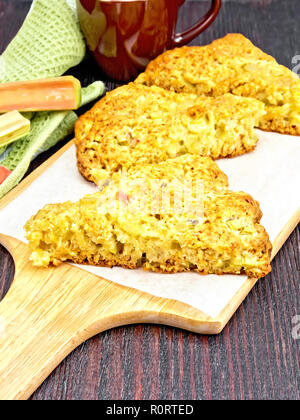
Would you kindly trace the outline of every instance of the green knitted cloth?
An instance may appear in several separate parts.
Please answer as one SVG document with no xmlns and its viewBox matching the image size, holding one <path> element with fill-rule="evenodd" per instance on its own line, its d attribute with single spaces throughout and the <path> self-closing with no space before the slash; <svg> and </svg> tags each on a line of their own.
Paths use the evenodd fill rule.
<svg viewBox="0 0 300 420">
<path fill-rule="evenodd" d="M 75 0 L 34 0 L 31 9 L 20 30 L 0 58 L 0 83 L 19 80 L 31 80 L 39 78 L 55 77 L 63 74 L 70 68 L 80 63 L 85 56 L 85 45 L 75 12 Z M 42 112 L 26 115 L 31 121 L 31 131 L 29 135 L 7 147 L 0 148 L 0 165 L 4 166 L 14 172 L 0 185 L 0 198 L 18 184 L 26 172 L 32 159 L 42 152 L 47 150 L 68 135 L 72 133 L 77 116 L 75 112 L 63 111 L 59 112 Z M 82 90 L 82 106 L 96 99 L 103 94 L 105 88 L 103 82 L 97 82 Z"/>
<path fill-rule="evenodd" d="M 70 68 L 80 63 L 85 55 L 85 45 L 75 13 L 69 5 L 75 2 L 75 0 L 71 2 L 64 0 L 34 0 L 30 11 L 17 35 L 12 41 L 0 58 L 0 83 L 21 80 L 31 80 L 41 78 L 53 77 L 62 75 Z"/>
</svg>

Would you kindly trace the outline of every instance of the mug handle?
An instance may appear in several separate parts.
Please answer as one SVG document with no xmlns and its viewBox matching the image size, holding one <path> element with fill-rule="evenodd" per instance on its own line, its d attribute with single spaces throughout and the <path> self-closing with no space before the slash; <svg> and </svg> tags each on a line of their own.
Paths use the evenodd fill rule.
<svg viewBox="0 0 300 420">
<path fill-rule="evenodd" d="M 211 24 L 216 18 L 218 14 L 222 4 L 222 0 L 212 0 L 211 8 L 200 21 L 190 28 L 183 32 L 174 34 L 172 38 L 171 44 L 171 48 L 180 47 L 187 44 L 191 41 L 211 25 Z"/>
</svg>

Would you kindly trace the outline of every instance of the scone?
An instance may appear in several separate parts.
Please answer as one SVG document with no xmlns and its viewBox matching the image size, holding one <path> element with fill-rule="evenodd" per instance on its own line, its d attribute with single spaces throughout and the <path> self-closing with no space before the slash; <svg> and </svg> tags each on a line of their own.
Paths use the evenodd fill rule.
<svg viewBox="0 0 300 420">
<path fill-rule="evenodd" d="M 149 164 L 130 169 L 125 177 L 118 174 L 109 182 L 104 183 L 101 191 L 85 197 L 76 203 L 69 202 L 48 205 L 29 220 L 26 225 L 27 238 L 32 252 L 31 259 L 36 266 L 58 265 L 63 261 L 69 261 L 110 267 L 119 266 L 132 269 L 140 267 L 158 272 L 171 273 L 193 270 L 205 274 L 243 273 L 256 278 L 264 277 L 271 269 L 270 264 L 271 245 L 266 231 L 259 223 L 262 215 L 258 203 L 250 196 L 243 192 L 233 192 L 229 190 L 227 177 L 210 158 L 191 155 L 187 155 L 153 165 Z"/>
<path fill-rule="evenodd" d="M 158 163 L 167 159 L 190 153 L 213 158 L 230 157 L 242 154 L 253 150 L 258 140 L 254 127 L 265 111 L 262 103 L 254 99 L 240 98 L 230 94 L 225 95 L 219 98 L 201 98 L 193 94 L 179 94 L 156 87 L 148 87 L 131 83 L 110 92 L 88 112 L 80 118 L 76 125 L 75 131 L 78 167 L 83 176 L 96 183 L 121 169 L 126 170 L 132 166 L 138 164 Z"/>
<path fill-rule="evenodd" d="M 300 79 L 296 74 L 287 68 L 278 64 L 274 58 L 264 53 L 241 34 L 231 34 L 215 41 L 211 45 L 203 46 L 184 47 L 167 51 L 150 63 L 145 72 L 139 76 L 136 82 L 150 86 L 154 85 L 180 93 L 183 92 L 216 97 L 228 93 L 240 96 L 255 98 L 263 102 L 266 108 L 266 114 L 261 117 L 259 127 L 264 130 L 295 135 L 300 135 Z"/>
</svg>

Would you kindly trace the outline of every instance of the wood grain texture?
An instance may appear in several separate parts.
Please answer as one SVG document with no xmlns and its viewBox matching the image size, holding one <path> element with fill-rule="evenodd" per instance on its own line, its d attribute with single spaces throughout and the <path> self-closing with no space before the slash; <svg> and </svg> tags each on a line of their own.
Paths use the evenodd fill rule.
<svg viewBox="0 0 300 420">
<path fill-rule="evenodd" d="M 219 337 L 206 337 L 167 327 L 140 325 L 114 329 L 101 334 L 84 343 L 69 356 L 53 373 L 31 398 L 34 399 L 130 399 L 134 398 L 155 399 L 299 399 L 300 341 L 292 339 L 292 318 L 300 312 L 300 230 L 298 226 L 273 262 L 273 272 L 256 285 Z M 296 0 L 263 0 L 239 1 L 225 1 L 220 15 L 215 22 L 194 44 L 206 43 L 229 32 L 242 32 L 267 52 L 275 56 L 279 62 L 291 68 L 291 58 L 300 52 L 299 44 L 300 28 L 297 21 L 300 11 L 300 2 Z M 18 29 L 31 2 L 16 0 L 0 0 L 0 53 Z M 10 256 L 0 248 L 0 294 L 4 296 L 12 279 L 14 268 Z M 71 73 L 80 78 L 84 85 L 98 78 L 105 79 L 91 58 L 89 57 Z M 207 6 L 207 1 L 186 3 L 179 25 L 181 29 L 188 26 Z M 53 150 L 36 159 L 31 170 L 52 154 Z M 106 80 L 109 90 L 116 85 Z"/>
<path fill-rule="evenodd" d="M 1 324 L 0 345 L 1 352 L 0 365 L 0 400 L 19 400 L 28 399 L 37 388 L 69 353 L 83 342 L 99 333 L 121 325 L 129 325 L 137 322 L 165 324 L 204 334 L 218 333 L 223 327 L 221 322 L 213 319 L 193 307 L 174 300 L 161 298 L 133 289 L 119 285 L 67 264 L 63 264 L 56 268 L 37 269 L 33 267 L 30 261 L 30 249 L 20 241 L 0 234 L 0 240 L 13 257 L 15 265 L 14 281 L 0 307 L 0 320 Z M 137 347 L 136 357 L 139 352 L 139 345 Z M 143 374 L 141 369 L 138 378 Z"/>
</svg>

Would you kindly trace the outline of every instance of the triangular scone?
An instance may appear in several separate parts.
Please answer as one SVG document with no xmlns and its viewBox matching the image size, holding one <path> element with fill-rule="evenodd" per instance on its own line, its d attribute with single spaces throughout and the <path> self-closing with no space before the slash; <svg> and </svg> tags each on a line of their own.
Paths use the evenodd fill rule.
<svg viewBox="0 0 300 420">
<path fill-rule="evenodd" d="M 88 179 L 96 183 L 102 179 L 121 169 L 126 170 L 132 166 L 138 164 L 156 163 L 188 153 L 216 158 L 236 156 L 253 150 L 258 140 L 254 127 L 264 112 L 264 105 L 254 99 L 238 98 L 229 94 L 219 98 L 201 98 L 193 94 L 178 94 L 156 87 L 148 87 L 131 83 L 111 91 L 89 111 L 79 119 L 75 128 L 78 165 L 80 172 Z"/>
<path fill-rule="evenodd" d="M 228 93 L 245 97 L 255 98 L 263 102 L 266 106 L 266 114 L 261 118 L 259 127 L 265 130 L 295 135 L 300 135 L 300 79 L 296 74 L 287 68 L 278 64 L 274 58 L 264 53 L 241 34 L 230 34 L 206 46 L 200 46 L 184 47 L 167 51 L 150 63 L 145 72 L 139 76 L 136 82 L 150 86 L 155 85 L 177 92 L 195 93 L 199 95 L 218 96 Z"/>
<path fill-rule="evenodd" d="M 271 246 L 268 235 L 263 227 L 259 223 L 262 215 L 258 203 L 250 196 L 243 192 L 233 192 L 229 190 L 227 177 L 210 158 L 187 155 L 154 165 L 144 165 L 138 168 L 129 170 L 127 174 L 117 175 L 109 182 L 105 182 L 100 192 L 85 197 L 75 204 L 71 202 L 48 205 L 29 220 L 26 225 L 27 238 L 32 252 L 31 260 L 38 266 L 58 265 L 62 261 L 70 261 L 110 267 L 117 266 L 128 268 L 142 267 L 147 270 L 170 273 L 193 270 L 206 274 L 243 273 L 258 278 L 265 276 L 270 270 L 270 256 Z"/>
</svg>

